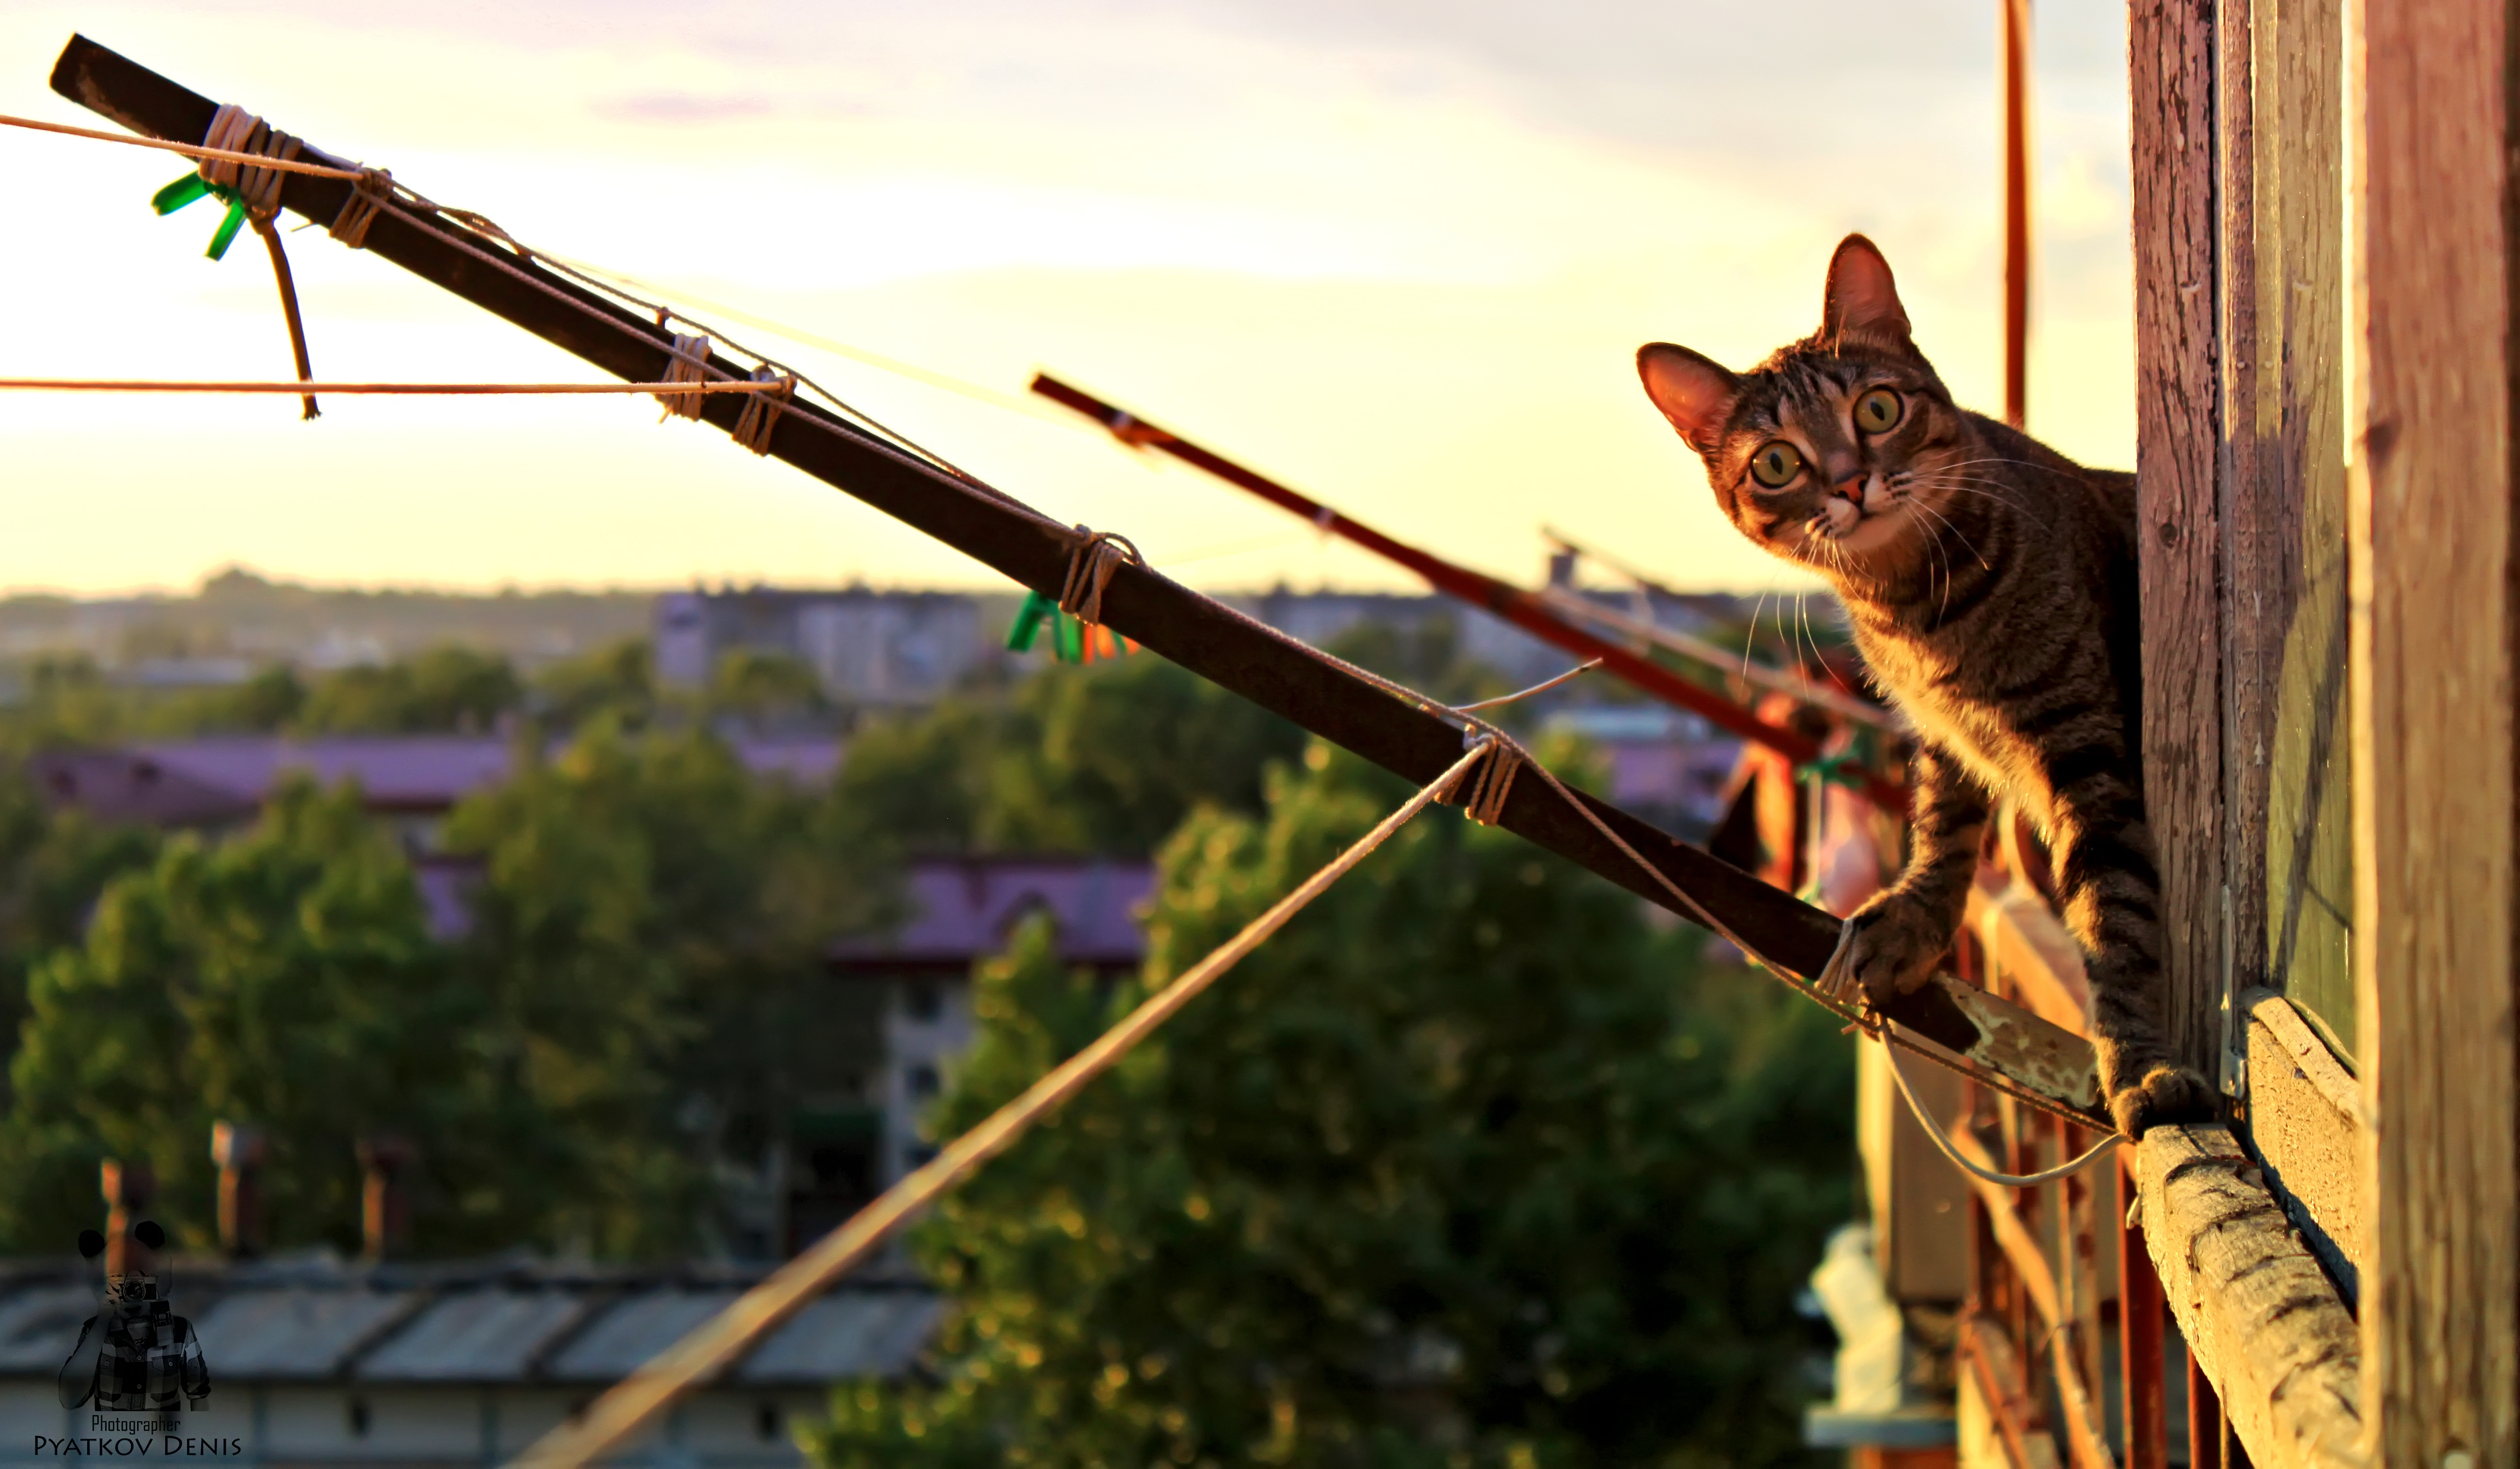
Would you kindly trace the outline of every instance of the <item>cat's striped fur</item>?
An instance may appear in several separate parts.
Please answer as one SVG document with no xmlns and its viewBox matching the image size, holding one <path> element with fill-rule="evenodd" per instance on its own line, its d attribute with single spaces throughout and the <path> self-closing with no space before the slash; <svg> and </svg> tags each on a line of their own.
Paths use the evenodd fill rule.
<svg viewBox="0 0 2520 1469">
<path fill-rule="evenodd" d="M 1653 343 L 1638 354 L 1647 392 L 1703 460 L 1720 506 L 1755 544 L 1826 577 L 1838 593 L 1875 682 L 1912 723 L 1919 742 L 1910 862 L 1897 883 L 1856 913 L 1851 972 L 1875 999 L 1921 986 L 1956 936 L 1993 798 L 2011 795 L 2041 827 L 2052 849 L 2060 908 L 2086 952 L 2103 1090 L 2122 1132 L 2138 1137 L 2150 1123 L 2204 1119 L 2217 1110 L 2212 1089 L 2170 1055 L 2159 1021 L 2160 906 L 2155 846 L 2144 816 L 2139 742 L 2140 675 L 2133 475 L 2083 468 L 2006 424 L 1961 410 L 1914 345 L 1886 262 L 1867 239 L 1851 235 L 1831 261 L 1822 330 L 1738 376 L 1685 348 Z"/>
</svg>

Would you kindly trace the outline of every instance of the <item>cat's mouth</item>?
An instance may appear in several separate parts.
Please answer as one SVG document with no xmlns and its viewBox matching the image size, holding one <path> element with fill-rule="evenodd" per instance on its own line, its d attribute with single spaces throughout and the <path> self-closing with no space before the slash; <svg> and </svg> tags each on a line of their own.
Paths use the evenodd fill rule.
<svg viewBox="0 0 2520 1469">
<path fill-rule="evenodd" d="M 1878 474 L 1869 477 L 1862 488 L 1860 499 L 1841 491 L 1829 493 L 1820 512 L 1806 523 L 1807 542 L 1827 556 L 1864 556 L 1889 548 L 1905 538 L 1914 518 L 1906 485 Z"/>
</svg>

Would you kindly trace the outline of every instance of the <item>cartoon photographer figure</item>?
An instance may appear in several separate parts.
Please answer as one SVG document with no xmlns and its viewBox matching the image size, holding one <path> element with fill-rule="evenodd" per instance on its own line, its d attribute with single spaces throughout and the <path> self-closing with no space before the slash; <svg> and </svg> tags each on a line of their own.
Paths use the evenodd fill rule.
<svg viewBox="0 0 2520 1469">
<path fill-rule="evenodd" d="M 96 1409 L 172 1413 L 187 1400 L 194 1410 L 203 1409 L 210 1386 L 205 1360 L 187 1318 L 172 1314 L 168 1301 L 158 1298 L 157 1280 L 150 1268 L 166 1237 L 158 1224 L 144 1220 L 131 1227 L 129 1241 L 107 1275 L 103 1313 L 83 1323 L 77 1343 L 56 1381 L 62 1406 L 73 1409 L 93 1398 Z M 105 1237 L 91 1228 L 79 1236 L 80 1253 L 91 1260 L 107 1249 Z"/>
</svg>

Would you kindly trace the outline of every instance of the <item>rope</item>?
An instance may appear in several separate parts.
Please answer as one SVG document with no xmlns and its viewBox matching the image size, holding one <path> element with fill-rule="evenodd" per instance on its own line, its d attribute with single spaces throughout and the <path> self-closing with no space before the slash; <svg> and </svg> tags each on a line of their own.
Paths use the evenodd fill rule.
<svg viewBox="0 0 2520 1469">
<path fill-rule="evenodd" d="M 2112 1132 L 2084 1154 L 2060 1166 L 2033 1175 L 2017 1176 L 1993 1172 L 1958 1151 L 1918 1098 L 1899 1065 L 1887 1026 L 1876 1016 L 1868 1014 L 1857 1027 L 1884 1046 L 1885 1060 L 1899 1091 L 1916 1121 L 1947 1159 L 1968 1174 L 1998 1185 L 2017 1188 L 2035 1185 L 2081 1171 L 2124 1140 Z M 1834 998 L 1845 999 L 1855 994 L 1856 982 L 1850 968 L 1853 942 L 1858 931 L 1853 916 L 1841 924 L 1839 940 L 1814 986 Z"/>
<path fill-rule="evenodd" d="M 558 1427 L 517 1460 L 518 1469 L 571 1469 L 593 1462 L 631 1438 L 685 1391 L 715 1374 L 867 1257 L 903 1224 L 922 1213 L 1120 1059 L 1454 785 L 1496 747 L 1483 740 L 1327 866 L 1090 1044 L 887 1190 L 839 1227 L 598 1399 L 576 1424 Z"/>
<path fill-rule="evenodd" d="M 0 124 L 101 142 L 147 148 L 201 159 L 221 160 L 275 171 L 349 181 L 358 187 L 332 223 L 333 232 L 346 244 L 363 249 L 377 215 L 388 210 L 419 226 L 433 215 L 508 245 L 518 257 L 608 296 L 655 314 L 661 326 L 669 319 L 701 328 L 688 313 L 640 297 L 605 278 L 605 273 L 530 247 L 484 215 L 437 203 L 396 182 L 386 169 L 311 163 L 222 148 L 125 135 L 0 113 Z M 844 424 L 807 414 L 803 419 L 824 432 L 847 434 L 852 426 L 863 430 L 878 448 L 947 473 L 967 491 L 1046 520 L 1038 512 L 877 420 L 805 375 L 783 368 L 850 422 Z M 456 235 L 432 232 L 442 242 L 608 326 L 651 344 L 653 338 L 580 298 Z M 734 343 L 725 333 L 709 332 L 720 342 L 774 367 L 772 358 Z"/>
<path fill-rule="evenodd" d="M 1541 683 L 1508 694 L 1455 706 L 1457 712 L 1466 714 L 1473 711 L 1501 706 L 1549 690 L 1600 666 L 1605 659 L 1597 657 Z"/>
<path fill-rule="evenodd" d="M 199 146 L 103 131 L 0 113 L 1 125 L 172 153 L 198 159 L 229 161 L 280 172 L 354 180 L 360 177 L 361 170 L 297 161 L 291 158 L 275 158 L 219 147 Z"/>
<path fill-rule="evenodd" d="M 1486 748 L 1488 756 L 1477 768 L 1469 788 L 1462 798 L 1465 817 L 1479 824 L 1493 826 L 1500 823 L 1505 803 L 1518 769 L 1528 759 L 1517 749 L 1490 738 L 1474 743 L 1473 748 Z"/>
<path fill-rule="evenodd" d="M 687 387 L 705 383 L 710 367 L 711 341 L 706 335 L 677 334 L 673 337 L 665 379 L 668 384 Z M 677 415 L 696 420 L 700 418 L 703 405 L 700 393 L 687 392 L 656 395 L 665 408 L 658 421 Z"/>
<path fill-rule="evenodd" d="M 690 396 L 723 393 L 764 395 L 778 391 L 779 383 L 751 380 L 577 383 L 543 383 L 447 382 L 431 383 L 131 379 L 0 378 L 0 391 L 130 392 L 175 394 L 307 394 L 422 396 L 536 395 L 624 395 Z"/>
<path fill-rule="evenodd" d="M 369 230 L 392 198 L 394 187 L 390 171 L 379 168 L 363 168 L 358 171 L 353 190 L 328 228 L 328 234 L 352 249 L 364 249 Z"/>
<path fill-rule="evenodd" d="M 2076 1158 L 2052 1168 L 2029 1175 L 2008 1175 L 1989 1169 L 1962 1154 L 1922 1105 L 1898 1061 L 1896 1050 L 1884 1044 L 1884 1057 L 1899 1091 L 1915 1119 L 1943 1156 L 1964 1172 L 1998 1186 L 2018 1188 L 2038 1185 L 2076 1174 L 2115 1148 L 2125 1139 L 2116 1133 L 2107 1134 L 2093 1146 Z"/>
<path fill-rule="evenodd" d="M 285 172 L 274 165 L 293 160 L 301 150 L 301 140 L 269 127 L 261 118 L 233 104 L 222 104 L 204 137 L 204 155 L 198 162 L 198 175 L 216 194 L 231 200 L 229 215 L 214 235 L 210 249 L 212 259 L 221 257 L 233 238 L 240 218 L 249 221 L 266 245 L 274 273 L 299 382 L 312 381 L 311 360 L 292 274 L 275 224 Z M 315 394 L 301 392 L 303 421 L 321 416 Z"/>
<path fill-rule="evenodd" d="M 1065 578 L 1058 601 L 1058 609 L 1088 626 L 1101 624 L 1102 596 L 1122 562 L 1144 566 L 1144 557 L 1128 539 L 1111 532 L 1095 532 L 1080 524 L 1074 528 L 1079 540 L 1072 546 Z"/>
<path fill-rule="evenodd" d="M 796 382 L 794 375 L 780 372 L 766 364 L 753 371 L 752 380 L 764 387 L 747 396 L 732 435 L 736 442 L 758 456 L 765 456 L 769 453 L 771 433 L 793 392 Z"/>
</svg>

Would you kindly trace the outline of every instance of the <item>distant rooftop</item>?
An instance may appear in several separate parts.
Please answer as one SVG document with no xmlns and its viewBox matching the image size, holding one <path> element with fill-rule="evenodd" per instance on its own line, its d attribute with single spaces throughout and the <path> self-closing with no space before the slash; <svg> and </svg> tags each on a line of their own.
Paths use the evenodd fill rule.
<svg viewBox="0 0 2520 1469">
<path fill-rule="evenodd" d="M 758 1281 L 767 1270 L 704 1267 L 645 1270 L 581 1269 L 504 1263 L 357 1267 L 323 1260 L 233 1264 L 178 1261 L 159 1275 L 174 1312 L 191 1319 L 216 1383 L 391 1382 L 484 1386 L 600 1386 L 619 1379 Z M 909 1277 L 878 1277 L 845 1283 L 813 1303 L 755 1347 L 720 1380 L 734 1386 L 808 1386 L 860 1378 L 895 1379 L 910 1373 L 940 1318 L 943 1304 L 931 1290 Z M 52 1378 L 73 1347 L 82 1321 L 98 1313 L 99 1281 L 91 1266 L 23 1262 L 0 1266 L 0 1378 Z"/>
<path fill-rule="evenodd" d="M 1066 962 L 1107 969 L 1133 968 L 1145 955 L 1138 913 L 1155 886 L 1151 863 L 1078 858 L 977 856 L 922 859 L 912 864 L 906 895 L 912 915 L 892 933 L 842 940 L 830 953 L 834 965 L 848 971 L 891 972 L 909 969 L 967 970 L 976 959 L 1002 952 L 1012 930 L 1034 912 L 1046 913 L 1055 924 L 1057 952 Z"/>
<path fill-rule="evenodd" d="M 501 735 L 342 735 L 299 739 L 275 736 L 222 736 L 137 743 L 105 750 L 54 752 L 28 762 L 33 778 L 53 805 L 77 807 L 103 820 L 168 825 L 215 825 L 249 818 L 292 776 L 304 775 L 327 786 L 349 780 L 358 783 L 371 810 L 423 814 L 445 811 L 470 794 L 506 780 L 514 768 L 514 743 Z M 735 752 L 755 774 L 813 783 L 829 779 L 840 761 L 841 745 L 829 738 L 750 738 L 734 741 Z"/>
</svg>

